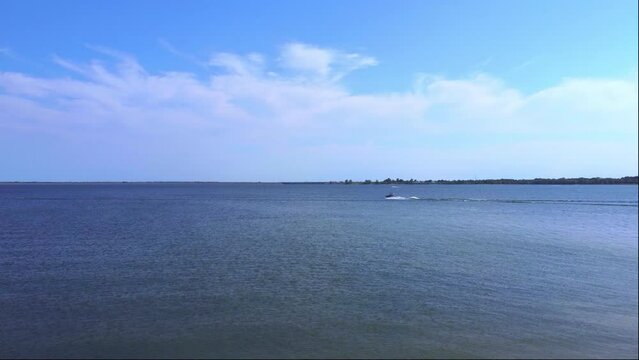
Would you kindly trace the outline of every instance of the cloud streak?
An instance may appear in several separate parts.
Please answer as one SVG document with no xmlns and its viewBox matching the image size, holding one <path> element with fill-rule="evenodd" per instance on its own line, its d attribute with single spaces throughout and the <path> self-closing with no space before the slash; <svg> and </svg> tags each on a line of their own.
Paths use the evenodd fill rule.
<svg viewBox="0 0 639 360">
<path fill-rule="evenodd" d="M 378 65 L 376 58 L 355 53 L 348 53 L 333 49 L 320 47 L 297 42 L 293 42 L 283 46 L 279 61 L 282 67 L 309 76 L 314 80 L 321 80 L 334 82 L 339 80 L 346 75 L 351 72 L 358 69 Z"/>
<path fill-rule="evenodd" d="M 185 72 L 149 73 L 133 56 L 97 46 L 93 49 L 110 59 L 78 63 L 56 55 L 52 61 L 70 72 L 67 77 L 47 78 L 16 72 L 0 72 L 0 132 L 24 142 L 5 142 L 0 149 L 4 152 L 20 151 L 37 142 L 52 149 L 55 162 L 74 156 L 78 167 L 67 170 L 104 177 L 90 159 L 101 158 L 113 176 L 136 178 L 189 179 L 228 180 L 320 180 L 343 176 L 380 177 L 390 175 L 415 178 L 548 176 L 627 175 L 637 173 L 637 79 L 567 79 L 556 85 L 528 95 L 485 73 L 456 80 L 421 73 L 405 92 L 353 93 L 339 81 L 351 72 L 376 65 L 378 60 L 370 56 L 300 43 L 290 43 L 283 46 L 278 57 L 270 60 L 262 54 L 215 53 L 207 64 L 216 69 L 204 80 Z M 91 139 L 102 148 L 90 148 L 78 156 L 78 139 Z M 139 157 L 114 152 L 111 158 L 101 153 L 114 146 L 128 148 Z M 21 173 L 17 170 L 5 179 L 20 179 Z M 524 167 L 517 166 L 517 161 L 528 164 Z"/>
</svg>

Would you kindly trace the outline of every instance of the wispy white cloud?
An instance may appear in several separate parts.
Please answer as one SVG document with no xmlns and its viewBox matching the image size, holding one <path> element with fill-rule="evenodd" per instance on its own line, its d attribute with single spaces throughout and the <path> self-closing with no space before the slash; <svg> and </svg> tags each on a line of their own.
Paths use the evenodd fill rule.
<svg viewBox="0 0 639 360">
<path fill-rule="evenodd" d="M 475 64 L 474 67 L 476 69 L 482 69 L 489 65 L 489 64 L 493 62 L 493 56 L 489 56 L 487 57 L 481 61 Z"/>
<path fill-rule="evenodd" d="M 378 65 L 376 58 L 355 53 L 348 53 L 333 49 L 320 47 L 297 42 L 293 42 L 283 46 L 279 60 L 282 67 L 311 77 L 316 80 L 322 80 L 337 81 L 350 72 L 361 68 Z"/>
<path fill-rule="evenodd" d="M 232 74 L 248 76 L 249 75 L 257 76 L 263 72 L 264 60 L 263 56 L 257 53 L 251 53 L 245 56 L 229 53 L 218 53 L 213 55 L 209 61 L 209 65 L 223 68 Z"/>
<path fill-rule="evenodd" d="M 494 173 L 500 167 L 519 160 L 539 176 L 632 174 L 637 172 L 637 79 L 567 79 L 559 84 L 527 95 L 486 73 L 456 80 L 422 73 L 406 91 L 393 93 L 353 93 L 338 80 L 350 71 L 376 64 L 375 58 L 297 43 L 285 45 L 275 64 L 260 54 L 219 53 L 212 55 L 209 64 L 220 69 L 204 81 L 186 72 L 150 73 L 131 56 L 102 48 L 93 48 L 115 61 L 79 63 L 56 56 L 52 61 L 77 75 L 73 77 L 46 78 L 17 72 L 0 72 L 0 128 L 28 136 L 34 132 L 53 131 L 96 139 L 106 133 L 145 153 L 135 165 L 142 167 L 145 158 L 163 156 L 192 176 L 201 176 L 200 167 L 226 170 L 228 174 L 217 176 L 221 180 L 283 180 L 275 174 L 287 174 L 284 179 L 318 179 L 320 171 L 329 171 L 332 162 L 336 163 L 333 174 L 344 174 L 351 168 L 373 178 L 372 169 L 379 172 L 389 169 L 399 177 L 430 177 L 463 176 L 465 167 L 474 176 L 482 176 L 478 168 L 487 170 L 486 176 L 527 176 L 524 167 L 511 163 L 511 172 Z M 158 147 L 159 142 L 190 158 L 181 162 Z M 378 165 L 363 168 L 373 158 Z M 555 151 L 569 151 L 571 155 L 558 155 Z M 570 174 L 559 173 L 562 168 L 571 170 Z M 298 164 L 294 171 L 287 164 Z"/>
<path fill-rule="evenodd" d="M 12 60 L 17 61 L 24 61 L 15 51 L 8 47 L 0 47 L 0 59 L 3 58 Z"/>
<path fill-rule="evenodd" d="M 208 63 L 191 54 L 182 51 L 165 39 L 159 37 L 158 43 L 161 47 L 170 53 L 180 58 L 198 66 L 203 67 L 207 67 Z"/>
<path fill-rule="evenodd" d="M 510 72 L 514 72 L 515 73 L 521 71 L 526 68 L 534 64 L 538 61 L 538 58 L 536 56 L 514 66 L 510 69 Z"/>
</svg>

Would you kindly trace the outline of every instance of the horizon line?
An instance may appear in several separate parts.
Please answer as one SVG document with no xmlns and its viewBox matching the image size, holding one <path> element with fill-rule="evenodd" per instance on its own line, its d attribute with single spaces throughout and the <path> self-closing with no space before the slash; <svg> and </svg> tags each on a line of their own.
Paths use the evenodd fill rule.
<svg viewBox="0 0 639 360">
<path fill-rule="evenodd" d="M 412 180 L 417 183 L 436 182 L 440 181 L 445 182 L 470 182 L 493 181 L 500 181 L 504 180 L 511 181 L 523 181 L 546 180 L 550 181 L 567 180 L 593 180 L 597 179 L 606 180 L 618 180 L 639 177 L 638 175 L 631 176 L 613 177 L 583 177 L 535 178 L 503 178 L 463 179 L 427 179 L 421 180 L 412 178 L 408 179 L 395 178 L 395 179 L 388 178 L 381 180 L 372 180 L 368 179 L 360 180 L 345 179 L 341 180 L 334 180 L 316 181 L 312 180 L 306 181 L 289 181 L 285 180 L 279 181 L 227 181 L 205 180 L 59 180 L 55 181 L 43 180 L 1 180 L 0 184 L 36 184 L 40 183 L 45 184 L 85 183 L 89 184 L 102 183 L 236 183 L 255 184 L 259 183 L 264 184 L 283 184 L 287 183 L 304 184 L 320 184 L 343 183 L 347 181 L 355 184 L 369 181 L 374 184 L 377 182 L 382 185 L 386 180 L 390 179 L 390 182 L 405 182 L 409 183 Z"/>
</svg>

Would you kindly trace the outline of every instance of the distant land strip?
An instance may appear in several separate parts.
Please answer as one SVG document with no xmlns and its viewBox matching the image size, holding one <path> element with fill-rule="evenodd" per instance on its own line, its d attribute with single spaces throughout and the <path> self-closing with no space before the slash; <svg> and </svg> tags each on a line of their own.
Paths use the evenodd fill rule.
<svg viewBox="0 0 639 360">
<path fill-rule="evenodd" d="M 399 178 L 394 179 L 354 181 L 350 179 L 339 181 L 315 181 L 293 182 L 269 181 L 230 181 L 226 182 L 222 181 L 0 181 L 0 185 L 19 184 L 57 184 L 61 185 L 68 184 L 84 184 L 88 185 L 109 184 L 182 184 L 187 183 L 218 184 L 284 184 L 288 185 L 305 184 L 336 184 L 349 185 L 353 184 L 362 185 L 376 185 L 399 184 L 411 185 L 416 184 L 516 184 L 539 185 L 588 185 L 605 184 L 616 185 L 639 184 L 638 176 L 628 176 L 619 178 L 602 178 L 600 177 L 588 178 L 581 177 L 577 178 L 546 178 L 524 179 L 507 179 L 453 180 L 425 180 L 409 179 L 407 180 Z"/>
<path fill-rule="evenodd" d="M 384 180 L 374 180 L 354 181 L 349 179 L 341 181 L 317 182 L 281 182 L 284 184 L 344 184 L 348 185 L 352 184 L 375 185 L 400 184 L 410 185 L 415 184 L 513 184 L 536 185 L 583 185 L 610 184 L 614 185 L 633 184 L 639 184 L 638 176 L 627 176 L 619 178 L 600 178 L 602 177 L 586 178 L 582 177 L 576 178 L 545 178 L 523 179 L 493 179 L 471 180 L 425 180 L 409 179 L 407 180 L 398 178 L 394 179 L 388 178 Z"/>
</svg>

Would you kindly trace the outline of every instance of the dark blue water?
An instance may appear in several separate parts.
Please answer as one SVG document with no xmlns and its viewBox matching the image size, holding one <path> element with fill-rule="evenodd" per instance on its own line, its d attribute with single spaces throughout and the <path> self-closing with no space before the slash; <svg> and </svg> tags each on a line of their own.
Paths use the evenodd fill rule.
<svg viewBox="0 0 639 360">
<path fill-rule="evenodd" d="M 637 186 L 418 185 L 394 187 L 377 185 L 173 184 L 118 184 L 34 185 L 0 184 L 0 357 L 634 357 L 638 357 L 638 330 L 637 275 L 638 269 Z M 416 196 L 423 200 L 383 200 L 390 190 L 403 197 Z"/>
</svg>

